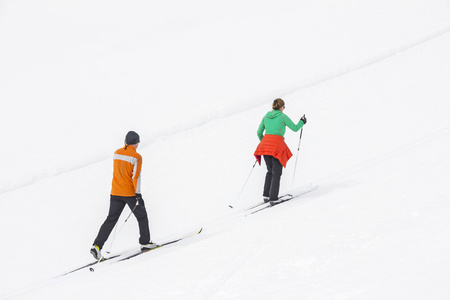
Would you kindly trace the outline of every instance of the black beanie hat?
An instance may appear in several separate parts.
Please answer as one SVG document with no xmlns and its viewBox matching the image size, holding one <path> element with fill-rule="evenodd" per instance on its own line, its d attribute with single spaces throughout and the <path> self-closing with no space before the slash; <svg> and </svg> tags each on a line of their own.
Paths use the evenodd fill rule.
<svg viewBox="0 0 450 300">
<path fill-rule="evenodd" d="M 140 143 L 140 139 L 139 135 L 135 132 L 133 131 L 129 131 L 126 136 L 125 140 L 125 144 L 129 145 L 133 145 L 139 143 Z"/>
</svg>

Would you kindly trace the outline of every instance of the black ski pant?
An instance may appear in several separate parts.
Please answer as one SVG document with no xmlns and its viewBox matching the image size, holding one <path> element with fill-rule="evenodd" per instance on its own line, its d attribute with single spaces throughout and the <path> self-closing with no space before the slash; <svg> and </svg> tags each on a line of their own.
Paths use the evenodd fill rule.
<svg viewBox="0 0 450 300">
<path fill-rule="evenodd" d="M 268 170 L 266 174 L 263 195 L 265 197 L 269 197 L 270 200 L 278 200 L 278 196 L 279 192 L 281 175 L 282 175 L 282 170 L 283 166 L 278 159 L 272 156 L 268 155 L 263 155 Z"/>
<path fill-rule="evenodd" d="M 143 200 L 139 201 L 139 205 L 136 207 L 136 197 L 127 197 L 115 196 L 111 195 L 110 202 L 109 212 L 107 217 L 102 225 L 96 238 L 94 242 L 101 250 L 104 244 L 108 238 L 113 229 L 117 222 L 126 204 L 127 204 L 132 211 L 136 218 L 138 222 L 140 235 L 139 242 L 142 245 L 148 244 L 150 241 L 150 233 L 149 229 L 147 211 L 146 213 L 145 205 Z"/>
</svg>

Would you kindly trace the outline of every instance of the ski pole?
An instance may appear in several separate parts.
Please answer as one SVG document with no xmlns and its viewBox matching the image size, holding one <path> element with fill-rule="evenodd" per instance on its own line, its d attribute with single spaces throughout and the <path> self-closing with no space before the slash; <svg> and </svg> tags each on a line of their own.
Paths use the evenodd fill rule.
<svg viewBox="0 0 450 300">
<path fill-rule="evenodd" d="M 295 163 L 293 176 L 291 188 L 291 192 L 292 192 L 295 179 L 297 164 L 299 151 L 300 149 L 301 138 L 302 140 L 303 126 L 301 129 L 299 140 L 297 151 L 296 159 Z M 304 114 L 303 118 L 305 116 Z"/>
<path fill-rule="evenodd" d="M 139 202 L 137 201 L 135 206 L 131 211 L 128 216 L 125 220 L 124 222 L 117 233 L 116 235 L 116 233 L 117 227 L 116 227 L 111 243 L 109 249 L 105 252 L 109 254 L 110 254 L 113 244 L 115 240 L 116 236 L 118 236 L 125 224 L 131 216 L 136 208 L 139 204 Z M 115 225 L 117 226 L 117 224 Z"/>
<path fill-rule="evenodd" d="M 249 179 L 257 162 L 259 161 L 257 160 L 256 160 L 252 167 L 252 168 L 249 175 L 248 176 L 238 196 L 234 202 L 237 202 L 239 199 Z M 233 205 L 230 204 L 229 207 L 232 208 L 233 208 Z"/>
</svg>

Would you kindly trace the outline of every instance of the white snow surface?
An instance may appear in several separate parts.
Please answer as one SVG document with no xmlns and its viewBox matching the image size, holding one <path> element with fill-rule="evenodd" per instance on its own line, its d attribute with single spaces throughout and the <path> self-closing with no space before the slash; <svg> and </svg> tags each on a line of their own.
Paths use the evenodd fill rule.
<svg viewBox="0 0 450 300">
<path fill-rule="evenodd" d="M 0 299 L 450 299 L 450 54 L 450 3 L 444 0 L 314 1 L 217 1 L 67 0 L 63 1 L 7 0 L 0 1 L 0 97 L 1 101 L 0 180 Z M 107 213 L 112 172 L 112 156 L 130 129 L 139 132 L 142 141 L 138 151 L 143 157 L 142 189 L 148 212 L 153 242 L 162 242 L 203 227 L 202 234 L 124 262 L 98 265 L 93 273 L 85 269 L 60 278 L 62 274 L 93 260 L 88 251 Z M 286 100 L 286 112 L 296 123 L 304 113 L 308 117 L 298 151 L 299 134 L 288 130 L 285 139 L 294 154 L 282 176 L 282 193 L 313 184 L 319 189 L 296 200 L 247 216 L 239 211 L 260 201 L 266 166 L 253 166 L 257 126 L 276 96 Z M 117 226 L 123 226 L 112 246 L 112 254 L 138 249 L 138 227 L 134 217 L 123 223 L 130 210 L 126 208 Z"/>
</svg>

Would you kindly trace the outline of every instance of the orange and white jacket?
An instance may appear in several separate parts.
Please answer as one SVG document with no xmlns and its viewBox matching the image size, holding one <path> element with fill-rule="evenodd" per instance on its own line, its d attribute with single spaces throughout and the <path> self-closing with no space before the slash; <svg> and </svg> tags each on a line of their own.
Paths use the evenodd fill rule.
<svg viewBox="0 0 450 300">
<path fill-rule="evenodd" d="M 111 195 L 116 196 L 129 197 L 133 197 L 137 193 L 141 193 L 140 184 L 141 186 L 141 178 L 140 176 L 142 164 L 142 159 L 141 155 L 137 153 L 135 148 L 131 146 L 126 146 L 117 150 L 114 155 L 113 175 Z"/>
</svg>

